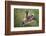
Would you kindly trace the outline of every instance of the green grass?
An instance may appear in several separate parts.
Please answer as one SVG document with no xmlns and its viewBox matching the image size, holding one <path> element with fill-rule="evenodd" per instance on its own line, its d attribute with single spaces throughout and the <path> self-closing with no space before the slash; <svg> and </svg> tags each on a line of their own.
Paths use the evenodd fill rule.
<svg viewBox="0 0 46 36">
<path fill-rule="evenodd" d="M 37 9 L 27 9 L 26 10 L 30 10 L 31 11 L 27 13 L 34 14 L 35 20 L 33 23 L 29 23 L 29 24 L 23 26 L 22 23 L 23 19 L 27 16 L 25 16 L 26 12 L 25 13 L 25 9 L 20 9 L 14 8 L 14 27 L 33 27 L 39 26 L 39 10 Z M 22 26 L 20 26 L 20 25 L 21 25 Z"/>
</svg>

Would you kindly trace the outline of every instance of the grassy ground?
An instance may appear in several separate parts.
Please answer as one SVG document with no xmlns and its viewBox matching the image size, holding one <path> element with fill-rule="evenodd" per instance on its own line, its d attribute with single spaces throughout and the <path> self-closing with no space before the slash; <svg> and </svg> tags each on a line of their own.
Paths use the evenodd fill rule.
<svg viewBox="0 0 46 36">
<path fill-rule="evenodd" d="M 37 9 L 27 9 L 31 11 L 27 13 L 32 14 L 33 12 L 35 19 L 33 22 L 34 23 L 29 23 L 23 26 L 22 22 L 25 17 L 26 17 L 25 14 L 26 14 L 25 9 L 19 9 L 15 8 L 14 11 L 14 27 L 31 27 L 39 26 L 39 10 Z M 20 26 L 20 25 L 21 25 L 22 26 Z"/>
</svg>

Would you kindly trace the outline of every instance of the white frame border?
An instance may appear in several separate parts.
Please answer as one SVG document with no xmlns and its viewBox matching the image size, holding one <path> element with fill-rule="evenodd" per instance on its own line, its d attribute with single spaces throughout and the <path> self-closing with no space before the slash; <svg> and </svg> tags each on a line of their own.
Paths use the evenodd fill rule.
<svg viewBox="0 0 46 36">
<path fill-rule="evenodd" d="M 42 13 L 42 6 L 28 6 L 16 5 L 11 5 L 11 31 L 22 31 L 33 30 L 42 30 L 42 15 L 41 17 Z M 20 27 L 22 28 L 16 27 L 14 29 L 14 8 L 18 8 L 29 9 L 39 9 L 39 27 Z M 26 29 L 25 30 L 25 28 L 26 28 Z"/>
</svg>

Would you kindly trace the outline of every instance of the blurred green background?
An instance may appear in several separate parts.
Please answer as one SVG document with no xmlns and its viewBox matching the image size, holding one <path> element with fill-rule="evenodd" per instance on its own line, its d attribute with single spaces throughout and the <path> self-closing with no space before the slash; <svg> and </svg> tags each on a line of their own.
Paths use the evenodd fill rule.
<svg viewBox="0 0 46 36">
<path fill-rule="evenodd" d="M 14 27 L 35 27 L 39 26 L 39 9 L 26 9 L 14 8 Z M 26 10 L 30 11 L 27 13 L 32 14 L 34 14 L 35 20 L 33 23 L 30 23 L 23 26 L 22 23 L 23 19 L 27 16 L 25 16 L 26 13 L 25 9 Z"/>
</svg>

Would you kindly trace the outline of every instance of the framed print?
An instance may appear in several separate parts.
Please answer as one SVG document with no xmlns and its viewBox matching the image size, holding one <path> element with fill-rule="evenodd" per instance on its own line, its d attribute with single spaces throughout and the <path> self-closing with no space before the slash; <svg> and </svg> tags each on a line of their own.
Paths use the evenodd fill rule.
<svg viewBox="0 0 46 36">
<path fill-rule="evenodd" d="M 25 34 L 31 34 L 40 33 L 44 33 L 45 31 L 45 10 L 44 3 L 40 3 L 32 2 L 26 2 L 14 1 L 5 1 L 5 34 L 8 35 L 12 35 Z"/>
</svg>

